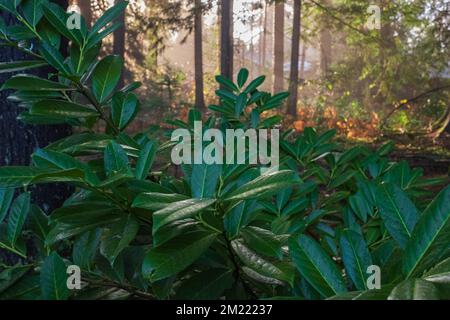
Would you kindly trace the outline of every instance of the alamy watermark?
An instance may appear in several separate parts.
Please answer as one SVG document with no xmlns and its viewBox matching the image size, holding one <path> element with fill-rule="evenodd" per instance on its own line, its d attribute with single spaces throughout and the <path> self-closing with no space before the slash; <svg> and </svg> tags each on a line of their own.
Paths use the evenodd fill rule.
<svg viewBox="0 0 450 320">
<path fill-rule="evenodd" d="M 171 160 L 175 165 L 186 164 L 205 164 L 209 165 L 214 164 L 258 164 L 264 166 L 263 173 L 267 170 L 274 171 L 278 170 L 279 162 L 279 129 L 248 129 L 244 131 L 243 129 L 226 129 L 224 138 L 224 132 L 218 129 L 209 129 L 203 130 L 202 121 L 195 121 L 194 124 L 193 136 L 188 129 L 177 129 L 172 132 L 171 141 L 178 142 L 172 150 L 171 155 Z"/>
</svg>

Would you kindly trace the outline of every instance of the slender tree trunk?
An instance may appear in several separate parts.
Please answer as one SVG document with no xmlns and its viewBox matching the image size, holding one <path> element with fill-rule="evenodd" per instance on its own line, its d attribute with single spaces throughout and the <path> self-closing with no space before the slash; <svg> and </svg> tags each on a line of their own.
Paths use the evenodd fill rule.
<svg viewBox="0 0 450 320">
<path fill-rule="evenodd" d="M 328 20 L 328 16 L 326 16 L 326 13 L 322 13 L 323 15 L 324 23 L 322 23 L 322 28 L 320 31 L 320 46 L 321 58 L 320 62 L 321 72 L 323 76 L 327 75 L 331 63 L 332 37 L 330 31 Z M 325 0 L 324 3 L 328 8 L 329 0 Z"/>
<path fill-rule="evenodd" d="M 294 117 L 298 116 L 297 115 L 297 103 L 298 95 L 299 73 L 299 52 L 301 28 L 301 0 L 294 0 L 294 6 L 293 27 L 292 40 L 291 61 L 289 90 L 290 94 L 288 102 L 288 114 Z"/>
<path fill-rule="evenodd" d="M 263 72 L 265 67 L 266 67 L 266 53 L 267 43 L 267 39 L 268 13 L 268 5 L 266 1 L 264 3 L 264 22 L 263 26 L 262 43 L 262 59 L 261 63 L 262 69 L 261 71 Z"/>
<path fill-rule="evenodd" d="M 275 4 L 274 23 L 274 61 L 273 65 L 274 69 L 274 73 L 273 92 L 283 91 L 284 87 L 284 2 L 279 2 Z"/>
<path fill-rule="evenodd" d="M 122 24 L 122 26 L 114 31 L 113 38 L 114 36 L 113 49 L 113 53 L 116 55 L 121 56 L 124 60 L 124 65 L 126 64 L 125 61 L 125 39 L 126 25 L 126 21 L 125 12 L 123 12 L 117 20 L 116 22 Z M 124 84 L 124 75 L 126 71 L 124 67 L 118 86 L 123 88 Z M 123 1 L 120 0 L 115 0 L 116 4 Z"/>
<path fill-rule="evenodd" d="M 202 29 L 202 15 L 201 0 L 195 0 L 195 22 L 194 29 L 195 65 L 195 105 L 199 108 L 203 110 L 205 109 L 204 92 L 203 69 L 203 62 Z"/>
<path fill-rule="evenodd" d="M 233 0 L 222 0 L 221 3 L 221 75 L 229 79 L 233 79 Z"/>
</svg>

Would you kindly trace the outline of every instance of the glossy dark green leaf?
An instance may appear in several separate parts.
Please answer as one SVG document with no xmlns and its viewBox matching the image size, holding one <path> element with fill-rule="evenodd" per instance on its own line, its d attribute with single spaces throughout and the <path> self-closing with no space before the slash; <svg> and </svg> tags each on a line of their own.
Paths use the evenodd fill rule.
<svg viewBox="0 0 450 320">
<path fill-rule="evenodd" d="M 75 241 L 73 247 L 72 256 L 74 264 L 78 265 L 81 269 L 89 270 L 94 260 L 95 255 L 98 249 L 100 242 L 102 231 L 101 229 L 94 229 L 81 234 Z"/>
<path fill-rule="evenodd" d="M 123 63 L 123 59 L 119 56 L 111 55 L 104 58 L 98 63 L 93 72 L 92 79 L 92 86 L 93 92 L 95 97 L 99 103 L 104 103 L 114 90 L 117 85 L 119 81 L 121 76 Z"/>
<path fill-rule="evenodd" d="M 122 172 L 131 172 L 130 168 L 127 154 L 121 145 L 114 141 L 110 141 L 110 142 L 105 149 L 104 156 L 104 164 L 105 170 L 108 176 L 111 176 L 117 173 Z"/>
<path fill-rule="evenodd" d="M 43 16 L 43 10 L 42 8 L 43 4 L 49 2 L 46 0 L 24 0 L 22 5 L 24 17 L 31 26 L 35 27 Z"/>
<path fill-rule="evenodd" d="M 398 186 L 391 184 L 382 184 L 379 188 L 376 194 L 379 211 L 385 226 L 391 235 L 403 249 L 406 245 L 419 218 L 418 212 L 415 206 L 405 193 Z"/>
<path fill-rule="evenodd" d="M 275 234 L 268 230 L 256 227 L 251 226 L 242 230 L 241 233 L 244 239 L 247 246 L 252 249 L 259 253 L 267 256 L 282 259 L 282 251 L 281 247 L 282 245 L 281 241 L 277 238 Z"/>
<path fill-rule="evenodd" d="M 135 94 L 131 93 L 126 94 L 121 92 L 115 95 L 114 95 L 112 100 L 111 117 L 113 122 L 119 130 L 124 130 L 130 122 L 136 115 L 138 107 L 138 100 Z"/>
<path fill-rule="evenodd" d="M 10 214 L 9 214 L 7 231 L 8 235 L 8 239 L 13 248 L 21 234 L 21 233 L 30 209 L 30 193 L 23 193 L 15 199 L 10 209 Z"/>
<path fill-rule="evenodd" d="M 301 274 L 316 290 L 320 292 L 322 296 L 327 297 L 342 293 L 347 291 L 345 284 L 340 271 L 334 262 L 326 253 L 318 243 L 309 237 L 301 234 L 300 236 L 291 238 L 289 241 L 289 251 L 293 261 L 298 270 Z"/>
<path fill-rule="evenodd" d="M 8 62 L 4 62 L 0 63 L 0 74 L 3 73 L 7 73 L 21 71 L 30 69 L 34 68 L 38 68 L 47 65 L 47 62 L 42 60 L 32 60 L 30 61 L 22 61 Z"/>
<path fill-rule="evenodd" d="M 67 286 L 67 280 L 66 265 L 60 256 L 55 252 L 53 252 L 45 259 L 40 272 L 40 282 L 41 286 L 42 298 L 46 300 L 65 300 L 71 295 Z"/>
<path fill-rule="evenodd" d="M 40 47 L 40 51 L 44 59 L 52 66 L 56 69 L 64 74 L 70 74 L 70 71 L 68 67 L 64 62 L 64 58 L 57 48 L 45 42 L 43 42 Z"/>
<path fill-rule="evenodd" d="M 193 197 L 201 199 L 214 197 L 221 172 L 221 166 L 216 164 L 207 164 L 203 163 L 201 164 L 194 164 L 190 181 L 192 193 Z"/>
<path fill-rule="evenodd" d="M 139 155 L 138 160 L 136 164 L 135 175 L 137 179 L 141 180 L 145 180 L 147 177 L 155 159 L 156 153 L 158 149 L 158 145 L 157 145 L 156 141 L 151 140 L 146 142 L 141 149 Z"/>
<path fill-rule="evenodd" d="M 410 279 L 401 283 L 395 287 L 389 295 L 388 300 L 441 300 L 440 292 L 439 288 L 433 283 L 422 279 Z"/>
<path fill-rule="evenodd" d="M 153 234 L 161 227 L 169 223 L 177 220 L 184 219 L 191 217 L 197 214 L 203 210 L 209 207 L 217 201 L 214 199 L 189 199 L 172 203 L 166 207 L 153 213 Z"/>
<path fill-rule="evenodd" d="M 0 188 L 0 223 L 3 221 L 7 214 L 13 199 L 15 190 L 12 188 Z"/>
<path fill-rule="evenodd" d="M 225 200 L 227 201 L 249 199 L 254 198 L 258 198 L 272 194 L 277 192 L 285 188 L 290 187 L 300 182 L 300 179 L 295 174 L 295 173 L 289 170 L 284 170 L 276 172 L 263 175 L 248 183 L 240 187 L 228 195 Z"/>
<path fill-rule="evenodd" d="M 46 238 L 50 230 L 49 221 L 48 216 L 36 205 L 32 205 L 31 208 L 29 216 L 30 218 L 30 227 L 31 229 L 37 237 L 43 241 L 45 241 Z"/>
<path fill-rule="evenodd" d="M 124 11 L 128 4 L 128 1 L 122 1 L 120 2 L 104 12 L 102 16 L 96 21 L 92 28 L 91 33 L 94 34 L 101 30 L 103 28 L 110 23 L 115 19 Z"/>
<path fill-rule="evenodd" d="M 250 249 L 238 240 L 233 240 L 231 243 L 233 250 L 244 264 L 262 275 L 268 277 L 287 282 L 292 286 L 294 279 L 294 270 L 278 262 L 272 262 L 265 258 L 259 255 Z"/>
<path fill-rule="evenodd" d="M 208 232 L 198 230 L 183 234 L 149 250 L 145 257 L 142 268 L 143 275 L 152 282 L 169 277 L 185 269 L 197 260 L 210 246 L 216 237 L 216 234 L 212 234 Z"/>
<path fill-rule="evenodd" d="M 27 75 L 17 75 L 5 81 L 5 82 L 0 90 L 10 89 L 31 91 L 29 90 L 38 91 L 56 91 L 71 90 L 71 88 L 63 84 L 56 82 L 51 81 L 41 78 L 35 76 Z"/>
<path fill-rule="evenodd" d="M 440 261 L 441 259 L 449 256 L 450 250 L 449 244 L 450 232 L 450 185 L 440 192 L 432 202 L 428 206 L 422 214 L 405 249 L 403 265 L 403 270 L 406 276 L 410 277 L 414 275 L 418 275 Z"/>
<path fill-rule="evenodd" d="M 109 227 L 105 232 L 102 239 L 101 244 L 100 250 L 103 255 L 113 264 L 117 257 L 134 239 L 139 229 L 139 223 L 132 215 L 128 215 Z"/>
<path fill-rule="evenodd" d="M 245 84 L 248 79 L 249 75 L 249 73 L 248 69 L 244 68 L 241 68 L 239 72 L 237 78 L 237 82 L 239 87 L 242 88 Z"/>
<path fill-rule="evenodd" d="M 30 114 L 34 115 L 55 116 L 72 118 L 95 117 L 99 115 L 96 110 L 81 105 L 66 101 L 60 100 L 43 100 L 33 104 Z"/>
<path fill-rule="evenodd" d="M 342 255 L 342 259 L 348 274 L 358 290 L 367 290 L 367 278 L 370 274 L 367 273 L 367 268 L 372 265 L 372 259 L 366 243 L 363 237 L 357 232 L 350 230 L 345 230 L 341 233 L 340 244 Z"/>
<path fill-rule="evenodd" d="M 186 195 L 176 194 L 171 194 L 152 192 L 144 192 L 146 193 L 141 193 L 135 198 L 133 202 L 132 207 L 145 209 L 152 210 L 157 210 L 162 209 L 166 207 L 170 204 L 176 202 L 189 199 Z"/>
</svg>

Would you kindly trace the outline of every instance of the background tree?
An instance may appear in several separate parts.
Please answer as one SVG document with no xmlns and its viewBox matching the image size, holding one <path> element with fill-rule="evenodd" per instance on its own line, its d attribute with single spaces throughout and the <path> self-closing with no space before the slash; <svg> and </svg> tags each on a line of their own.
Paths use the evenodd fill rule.
<svg viewBox="0 0 450 320">
<path fill-rule="evenodd" d="M 195 48 L 195 105 L 203 110 L 205 109 L 204 92 L 203 69 L 203 47 L 202 26 L 203 22 L 202 15 L 202 0 L 195 0 L 195 28 L 194 32 L 195 42 L 194 46 Z"/>
<path fill-rule="evenodd" d="M 289 88 L 290 96 L 288 102 L 288 113 L 296 118 L 297 112 L 298 89 L 299 81 L 299 53 L 300 47 L 301 25 L 301 0 L 294 0 L 294 4 L 293 9 L 294 10 L 293 23 L 292 41 L 291 58 Z"/>
<path fill-rule="evenodd" d="M 221 30 L 221 39 L 220 43 L 221 51 L 221 64 L 221 75 L 227 78 L 232 79 L 233 75 L 233 25 L 233 0 L 220 0 Z"/>
<path fill-rule="evenodd" d="M 285 6 L 283 1 L 279 1 L 275 3 L 274 18 L 274 45 L 273 68 L 274 79 L 273 82 L 273 92 L 278 92 L 284 90 L 284 44 L 285 10 Z"/>
</svg>

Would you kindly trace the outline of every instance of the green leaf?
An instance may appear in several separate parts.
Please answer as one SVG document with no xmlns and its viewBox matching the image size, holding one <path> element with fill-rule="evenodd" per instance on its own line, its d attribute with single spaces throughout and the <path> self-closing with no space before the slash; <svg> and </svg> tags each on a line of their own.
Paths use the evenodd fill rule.
<svg viewBox="0 0 450 320">
<path fill-rule="evenodd" d="M 245 93 L 243 93 L 239 95 L 236 101 L 235 108 L 235 116 L 238 117 L 239 117 L 244 110 L 247 104 L 247 94 Z"/>
<path fill-rule="evenodd" d="M 221 75 L 217 75 L 215 78 L 217 82 L 228 89 L 232 91 L 239 91 L 238 87 L 230 80 Z"/>
<path fill-rule="evenodd" d="M 244 68 L 241 68 L 239 72 L 237 78 L 238 85 L 241 89 L 242 88 L 248 79 L 249 73 L 248 69 Z"/>
<path fill-rule="evenodd" d="M 261 76 L 255 79 L 248 85 L 244 91 L 246 93 L 251 93 L 265 81 L 265 76 Z"/>
<path fill-rule="evenodd" d="M 147 192 L 145 193 L 141 193 L 133 200 L 132 207 L 145 209 L 152 210 L 157 210 L 165 208 L 170 204 L 176 202 L 189 199 L 186 195 L 176 194 L 171 194 L 152 192 Z"/>
<path fill-rule="evenodd" d="M 126 8 L 128 4 L 128 1 L 122 1 L 120 2 L 104 12 L 100 18 L 96 21 L 92 28 L 90 37 L 96 33 L 119 16 Z"/>
<path fill-rule="evenodd" d="M 358 290 L 366 290 L 367 286 L 366 281 L 368 276 L 367 269 L 372 263 L 372 259 L 366 243 L 363 237 L 357 232 L 347 229 L 342 232 L 340 240 L 340 245 L 342 253 L 342 259 L 348 274 Z"/>
<path fill-rule="evenodd" d="M 421 279 L 410 279 L 401 283 L 395 287 L 389 295 L 388 300 L 440 300 L 441 298 L 439 290 L 434 283 Z"/>
<path fill-rule="evenodd" d="M 259 198 L 278 192 L 283 189 L 294 185 L 299 183 L 300 181 L 299 177 L 295 175 L 294 171 L 286 170 L 276 172 L 262 175 L 252 181 L 248 182 L 231 193 L 226 197 L 225 201 L 243 200 L 244 199 Z"/>
<path fill-rule="evenodd" d="M 157 145 L 156 141 L 147 141 L 141 149 L 139 155 L 138 160 L 136 164 L 135 175 L 137 179 L 141 180 L 145 180 L 147 177 L 155 159 L 156 153 L 158 149 L 158 145 Z"/>
<path fill-rule="evenodd" d="M 17 13 L 16 7 L 20 4 L 21 0 L 1 0 L 0 3 L 0 8 L 1 8 L 10 12 L 14 14 Z"/>
<path fill-rule="evenodd" d="M 16 191 L 12 188 L 0 188 L 0 223 L 2 223 L 2 222 L 6 216 L 12 202 L 14 195 L 14 191 Z"/>
<path fill-rule="evenodd" d="M 385 183 L 380 186 L 377 192 L 376 199 L 377 197 L 377 205 L 379 209 L 380 215 L 384 222 L 386 228 L 392 237 L 396 240 L 400 247 L 405 248 L 419 217 L 418 211 L 412 202 L 402 190 L 402 189 L 393 184 Z"/>
<path fill-rule="evenodd" d="M 80 45 L 80 39 L 73 34 L 67 27 L 68 14 L 64 11 L 62 7 L 54 3 L 49 3 L 44 5 L 42 9 L 43 9 L 44 15 L 47 21 L 53 26 L 56 31 L 64 36 L 68 39 L 74 41 Z"/>
<path fill-rule="evenodd" d="M 30 227 L 37 237 L 43 241 L 45 241 L 46 238 L 50 230 L 49 221 L 48 217 L 37 205 L 33 205 L 31 206 L 30 215 Z"/>
<path fill-rule="evenodd" d="M 65 300 L 69 297 L 70 293 L 67 287 L 67 279 L 66 266 L 64 262 L 60 256 L 55 252 L 53 252 L 45 259 L 41 269 L 40 278 L 41 290 L 42 294 L 42 298 L 46 300 Z"/>
<path fill-rule="evenodd" d="M 184 219 L 191 217 L 197 214 L 202 210 L 207 208 L 217 201 L 214 199 L 187 199 L 189 200 L 184 200 L 173 203 L 162 209 L 154 212 L 153 217 L 153 235 L 161 227 L 169 223 L 177 220 Z"/>
<path fill-rule="evenodd" d="M 138 107 L 138 100 L 135 94 L 131 93 L 126 94 L 119 92 L 118 94 L 114 95 L 112 100 L 111 117 L 113 122 L 120 131 L 126 128 L 126 127 L 136 115 Z"/>
<path fill-rule="evenodd" d="M 43 10 L 42 8 L 43 4 L 47 2 L 46 0 L 25 0 L 23 3 L 22 7 L 24 16 L 27 21 L 31 26 L 35 27 L 42 17 L 43 15 Z"/>
<path fill-rule="evenodd" d="M 142 267 L 142 274 L 152 282 L 169 277 L 185 269 L 197 260 L 210 246 L 216 238 L 216 234 L 212 234 L 204 231 L 196 230 L 197 231 L 188 232 L 183 234 L 149 250 L 145 257 Z"/>
<path fill-rule="evenodd" d="M 15 166 L 11 167 L 0 167 L 0 187 L 7 188 L 13 188 L 26 186 L 32 182 L 34 178 L 44 173 L 51 172 L 50 170 L 46 169 L 37 168 L 24 166 Z"/>
<path fill-rule="evenodd" d="M 64 58 L 57 48 L 45 42 L 43 42 L 40 47 L 40 51 L 45 60 L 52 66 L 59 71 L 66 75 L 70 74 L 70 71 L 64 61 Z"/>
<path fill-rule="evenodd" d="M 449 240 L 450 236 L 450 185 L 439 193 L 436 197 L 429 205 L 422 214 L 405 249 L 403 265 L 403 270 L 406 276 L 410 277 L 414 275 L 418 275 L 449 255 L 450 244 Z"/>
<path fill-rule="evenodd" d="M 8 221 L 7 233 L 10 244 L 14 247 L 20 235 L 26 219 L 28 215 L 30 208 L 30 193 L 24 193 L 17 197 L 11 206 Z"/>
<path fill-rule="evenodd" d="M 219 298 L 223 292 L 231 287 L 233 283 L 233 272 L 230 270 L 218 268 L 214 268 L 201 272 L 182 282 L 176 293 L 176 299 L 199 300 L 213 300 Z"/>
<path fill-rule="evenodd" d="M 96 117 L 98 115 L 97 111 L 79 104 L 61 100 L 43 100 L 34 104 L 31 108 L 31 115 L 44 115 L 71 118 Z"/>
<path fill-rule="evenodd" d="M 433 267 L 423 275 L 423 279 L 434 283 L 450 284 L 450 258 L 447 258 Z"/>
<path fill-rule="evenodd" d="M 281 247 L 282 245 L 281 241 L 277 238 L 275 234 L 268 230 L 256 227 L 251 226 L 242 230 L 241 233 L 247 245 L 252 249 L 256 251 L 261 254 L 271 257 L 277 258 L 281 260 L 283 255 Z"/>
<path fill-rule="evenodd" d="M 0 63 L 0 74 L 21 71 L 29 69 L 42 67 L 47 65 L 47 62 L 40 60 L 33 60 L 29 61 L 22 61 L 8 62 L 4 62 Z"/>
<path fill-rule="evenodd" d="M 93 72 L 92 81 L 92 85 L 93 93 L 95 97 L 99 103 L 104 103 L 109 96 L 113 92 L 119 81 L 121 76 L 123 63 L 123 59 L 119 56 L 115 55 L 111 55 L 104 58 L 98 63 Z"/>
<path fill-rule="evenodd" d="M 134 239 L 139 229 L 139 222 L 135 218 L 129 215 L 123 218 L 111 226 L 109 228 L 105 233 L 102 240 L 100 250 L 103 255 L 113 264 L 118 256 Z"/>
<path fill-rule="evenodd" d="M 194 164 L 193 166 L 191 180 L 190 178 L 191 189 L 193 197 L 201 199 L 214 197 L 221 172 L 221 166 L 216 164 L 209 165 L 205 163 L 200 164 Z"/>
<path fill-rule="evenodd" d="M 289 239 L 289 251 L 293 261 L 298 270 L 301 274 L 322 296 L 327 297 L 346 292 L 346 287 L 340 271 L 336 265 L 317 242 L 305 235 L 300 235 L 300 236 Z"/>
<path fill-rule="evenodd" d="M 251 268 L 258 273 L 264 276 L 284 281 L 288 283 L 292 286 L 294 279 L 294 273 L 286 267 L 283 268 L 281 264 L 273 263 L 252 251 L 246 246 L 237 240 L 233 240 L 231 244 L 234 251 L 238 256 L 244 264 Z"/>
<path fill-rule="evenodd" d="M 9 89 L 31 91 L 58 91 L 71 90 L 71 88 L 63 84 L 56 82 L 51 81 L 34 76 L 28 75 L 17 75 L 5 81 L 1 89 L 2 90 Z"/>
<path fill-rule="evenodd" d="M 105 170 L 108 176 L 111 176 L 117 173 L 122 172 L 131 172 L 130 168 L 127 154 L 122 147 L 122 146 L 113 140 L 112 139 L 105 149 L 104 156 L 104 162 Z"/>
<path fill-rule="evenodd" d="M 94 260 L 101 238 L 102 231 L 100 228 L 85 232 L 76 239 L 73 246 L 72 256 L 74 264 L 78 265 L 83 269 L 89 270 Z"/>
</svg>

